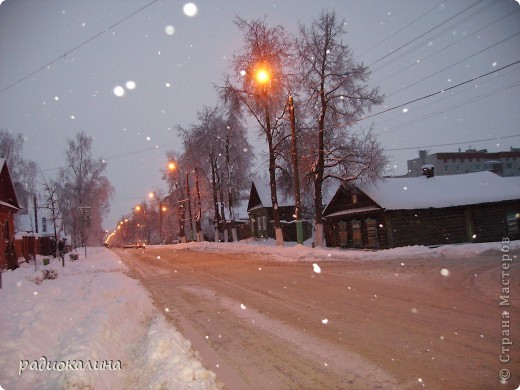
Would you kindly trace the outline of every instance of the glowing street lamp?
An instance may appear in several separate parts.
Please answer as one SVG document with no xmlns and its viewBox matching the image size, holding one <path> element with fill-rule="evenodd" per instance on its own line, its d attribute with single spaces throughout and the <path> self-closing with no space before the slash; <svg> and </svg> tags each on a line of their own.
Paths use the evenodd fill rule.
<svg viewBox="0 0 520 390">
<path fill-rule="evenodd" d="M 177 167 L 176 166 L 175 162 L 171 161 L 170 161 L 167 166 L 167 167 L 170 172 L 176 170 Z"/>
<path fill-rule="evenodd" d="M 256 80 L 259 84 L 264 85 L 270 81 L 270 77 L 268 71 L 264 69 L 258 69 L 255 75 L 256 79 Z"/>
</svg>

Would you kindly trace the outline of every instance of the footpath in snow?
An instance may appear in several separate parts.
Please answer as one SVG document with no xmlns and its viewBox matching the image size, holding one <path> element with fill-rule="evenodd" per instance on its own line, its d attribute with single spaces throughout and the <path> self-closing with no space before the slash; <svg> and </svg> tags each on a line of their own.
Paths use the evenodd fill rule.
<svg viewBox="0 0 520 390">
<path fill-rule="evenodd" d="M 3 273 L 0 297 L 0 387 L 6 390 L 37 389 L 212 389 L 220 387 L 214 373 L 205 369 L 192 351 L 191 345 L 164 317 L 153 305 L 146 289 L 137 281 L 124 274 L 127 268 L 113 252 L 103 247 L 99 248 L 88 248 L 87 259 L 81 251 L 79 260 L 71 261 L 67 255 L 64 268 L 59 260 L 51 258 L 50 266 L 42 266 L 43 257 L 37 257 L 39 272 L 35 272 L 34 262 L 23 264 L 19 269 Z M 44 269 L 57 270 L 58 276 L 55 280 L 39 280 Z"/>
</svg>

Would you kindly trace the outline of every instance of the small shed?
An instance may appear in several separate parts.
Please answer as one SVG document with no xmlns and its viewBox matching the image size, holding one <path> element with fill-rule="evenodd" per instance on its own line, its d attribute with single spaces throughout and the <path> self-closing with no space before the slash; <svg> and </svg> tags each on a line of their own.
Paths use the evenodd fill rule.
<svg viewBox="0 0 520 390">
<path fill-rule="evenodd" d="M 3 269 L 7 268 L 12 269 L 17 267 L 17 258 L 14 251 L 14 215 L 20 208 L 16 195 L 13 183 L 9 171 L 6 160 L 0 157 L 0 268 Z"/>
<path fill-rule="evenodd" d="M 520 185 L 516 181 L 501 177 L 489 171 L 485 171 L 458 175 L 421 177 L 387 178 L 370 185 L 360 183 L 342 186 L 337 191 L 324 210 L 327 246 L 338 247 L 371 248 L 387 248 L 412 245 L 434 245 L 469 242 L 483 242 L 500 241 L 506 237 L 512 240 L 520 238 L 519 228 L 520 210 Z"/>
</svg>

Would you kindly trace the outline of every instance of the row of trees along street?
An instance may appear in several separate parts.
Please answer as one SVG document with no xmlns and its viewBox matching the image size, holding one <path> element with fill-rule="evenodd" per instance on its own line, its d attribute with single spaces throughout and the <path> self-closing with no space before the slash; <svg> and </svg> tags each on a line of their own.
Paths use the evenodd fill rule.
<svg viewBox="0 0 520 390">
<path fill-rule="evenodd" d="M 167 196 L 157 190 L 149 206 L 145 201 L 128 216 L 123 216 L 120 224 L 126 223 L 124 241 L 142 239 L 148 242 L 171 242 L 176 236 L 173 225 L 178 223 L 179 239 L 203 239 L 202 214 L 211 210 L 214 223 L 212 230 L 216 241 L 238 241 L 233 207 L 246 197 L 254 174 L 263 175 L 261 168 L 267 166 L 273 212 L 273 222 L 277 245 L 284 245 L 277 196 L 285 193 L 294 198 L 296 223 L 300 226 L 302 215 L 314 218 L 315 246 L 323 246 L 323 194 L 332 182 L 346 183 L 358 179 L 373 181 L 381 177 L 387 160 L 371 129 L 363 129 L 357 124 L 364 114 L 384 100 L 377 88 L 368 88 L 369 68 L 355 61 L 353 54 L 343 40 L 346 34 L 344 20 L 338 20 L 334 12 L 324 12 L 308 26 L 300 25 L 297 35 L 292 36 L 281 26 L 268 27 L 265 19 L 247 21 L 238 17 L 234 21 L 243 36 L 242 47 L 235 53 L 228 73 L 224 75 L 223 84 L 215 86 L 220 100 L 215 106 L 202 108 L 197 114 L 197 122 L 187 128 L 176 126 L 184 149 L 179 152 L 168 150 L 166 156 L 173 166 L 162 169 L 162 178 L 167 184 Z M 102 220 L 109 210 L 109 200 L 114 190 L 104 175 L 106 166 L 103 160 L 92 157 L 92 138 L 80 132 L 74 139 L 68 140 L 64 167 L 60 168 L 56 180 L 48 180 L 41 174 L 45 196 L 39 207 L 49 209 L 55 228 L 71 234 L 74 246 L 100 244 L 103 235 Z M 35 191 L 38 172 L 37 164 L 22 160 L 23 138 L 2 130 L 1 155 L 6 158 L 22 202 L 26 202 Z M 261 167 L 252 173 L 254 155 L 247 137 L 247 122 L 253 123 L 267 148 Z M 226 219 L 231 225 L 231 238 L 226 227 Z"/>
<path fill-rule="evenodd" d="M 102 225 L 103 217 L 107 215 L 109 210 L 109 200 L 114 190 L 104 173 L 106 166 L 104 160 L 94 158 L 92 154 L 92 139 L 82 132 L 77 134 L 74 138 L 67 140 L 67 147 L 64 152 L 65 160 L 63 167 L 59 168 L 56 179 L 47 179 L 44 173 L 40 169 L 37 163 L 23 159 L 23 145 L 24 141 L 22 135 L 16 135 L 7 130 L 0 130 L 0 156 L 6 159 L 19 201 L 23 209 L 16 215 L 26 214 L 30 210 L 29 203 L 34 201 L 35 208 L 33 212 L 45 216 L 51 225 L 57 243 L 60 230 L 72 238 L 72 246 L 77 247 L 83 245 L 99 245 L 103 242 L 104 236 Z M 38 232 L 35 220 L 35 216 L 31 216 L 32 232 Z"/>
<path fill-rule="evenodd" d="M 266 141 L 271 200 L 273 207 L 273 220 L 277 245 L 284 245 L 278 206 L 278 193 L 294 195 L 296 206 L 295 215 L 298 222 L 305 208 L 314 218 L 316 246 L 323 246 L 323 192 L 332 181 L 343 183 L 358 179 L 373 181 L 381 177 L 387 160 L 371 129 L 354 128 L 361 117 L 375 105 L 381 104 L 383 99 L 377 88 L 368 88 L 369 68 L 356 62 L 350 49 L 343 41 L 346 33 L 344 20 L 338 20 L 334 12 L 323 12 L 309 26 L 300 25 L 297 36 L 292 36 L 281 26 L 269 27 L 264 19 L 247 21 L 237 17 L 234 22 L 243 35 L 243 45 L 234 56 L 231 69 L 224 77 L 224 84 L 216 87 L 219 94 L 219 103 L 214 107 L 204 107 L 198 114 L 198 123 L 188 128 L 177 127 L 185 146 L 182 153 L 167 151 L 166 157 L 177 164 L 175 170 L 163 170 L 163 179 L 168 183 L 169 197 L 177 203 L 179 215 L 179 228 L 181 240 L 186 237 L 186 221 L 195 221 L 196 226 L 189 228 L 201 239 L 201 210 L 214 209 L 215 240 L 221 239 L 227 211 L 235 240 L 233 207 L 250 184 L 253 155 L 247 140 L 245 122 L 252 119 L 257 126 L 259 136 Z M 294 133 L 295 142 L 291 144 L 291 126 Z"/>
</svg>

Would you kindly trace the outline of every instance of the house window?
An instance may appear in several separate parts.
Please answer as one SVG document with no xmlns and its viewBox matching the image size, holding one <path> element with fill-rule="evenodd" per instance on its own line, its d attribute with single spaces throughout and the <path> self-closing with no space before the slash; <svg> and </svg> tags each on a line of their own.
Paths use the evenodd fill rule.
<svg viewBox="0 0 520 390">
<path fill-rule="evenodd" d="M 506 218 L 507 224 L 508 233 L 510 234 L 514 234 L 518 233 L 519 229 L 518 228 L 518 224 L 517 220 L 518 218 L 517 214 L 513 211 L 511 212 L 507 212 Z"/>
<path fill-rule="evenodd" d="M 42 217 L 42 232 L 47 232 L 47 219 L 46 217 Z"/>
<path fill-rule="evenodd" d="M 475 171 L 480 171 L 480 164 L 476 164 L 475 167 Z"/>
<path fill-rule="evenodd" d="M 262 216 L 263 230 L 266 231 L 267 229 L 267 218 L 264 214 L 264 216 Z"/>
<path fill-rule="evenodd" d="M 361 222 L 357 220 L 352 220 L 351 225 L 352 223 L 353 246 L 356 247 L 362 247 L 362 241 L 361 226 Z"/>
<path fill-rule="evenodd" d="M 444 169 L 445 167 L 445 172 L 448 172 L 448 165 L 445 165 Z"/>
<path fill-rule="evenodd" d="M 259 233 L 262 229 L 262 221 L 260 216 L 257 217 L 258 227 L 258 228 Z"/>
<path fill-rule="evenodd" d="M 355 204 L 357 203 L 357 194 L 352 194 L 352 203 Z"/>
</svg>

